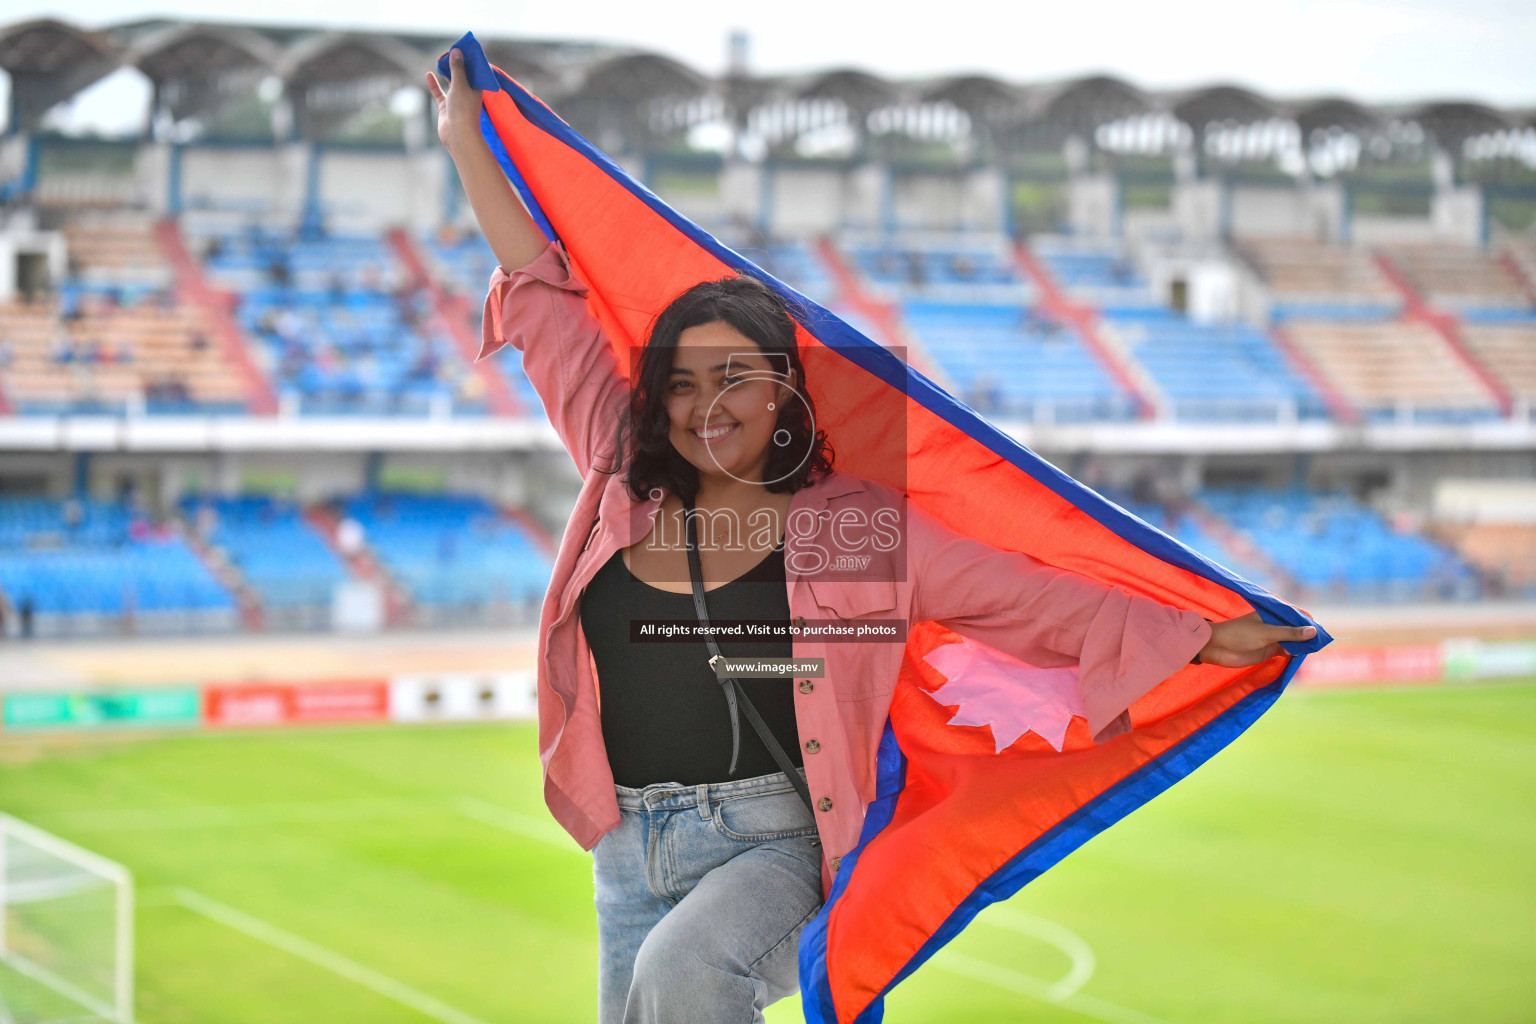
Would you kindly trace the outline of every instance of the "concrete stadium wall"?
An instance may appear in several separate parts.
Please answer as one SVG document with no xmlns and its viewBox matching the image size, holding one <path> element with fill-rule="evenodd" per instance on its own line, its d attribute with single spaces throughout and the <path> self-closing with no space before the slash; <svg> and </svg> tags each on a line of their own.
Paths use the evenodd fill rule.
<svg viewBox="0 0 1536 1024">
<path fill-rule="evenodd" d="M 844 192 L 843 172 L 835 168 L 816 168 L 798 169 L 775 167 L 768 171 L 770 176 L 769 191 L 770 196 L 769 221 L 771 231 L 780 234 L 826 233 L 835 230 L 843 222 Z"/>
<path fill-rule="evenodd" d="M 1233 235 L 1254 237 L 1275 236 L 1336 240 L 1342 238 L 1343 218 L 1343 189 L 1338 186 L 1330 185 L 1312 188 L 1236 186 L 1232 188 L 1229 202 L 1231 230 Z"/>
<path fill-rule="evenodd" d="M 894 177 L 892 185 L 894 214 L 897 223 L 904 227 L 935 229 L 952 229 L 961 226 L 964 203 L 965 181 L 958 175 L 928 175 L 901 174 Z"/>
<path fill-rule="evenodd" d="M 331 229 L 339 233 L 362 233 L 402 223 L 419 232 L 442 223 L 446 176 L 445 155 L 435 150 L 413 153 L 322 150 L 319 155 L 319 198 Z"/>
<path fill-rule="evenodd" d="M 230 208 L 247 209 L 285 218 L 296 216 L 301 207 L 305 189 L 307 153 L 303 147 L 193 147 L 184 148 L 180 157 L 180 195 L 182 208 Z M 160 194 L 170 194 L 168 185 Z"/>
</svg>

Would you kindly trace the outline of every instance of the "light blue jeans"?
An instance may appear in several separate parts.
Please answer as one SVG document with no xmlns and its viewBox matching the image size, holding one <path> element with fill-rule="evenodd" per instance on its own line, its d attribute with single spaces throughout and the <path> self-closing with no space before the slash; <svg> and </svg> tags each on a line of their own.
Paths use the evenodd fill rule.
<svg viewBox="0 0 1536 1024">
<path fill-rule="evenodd" d="M 639 789 L 616 785 L 622 822 L 594 846 L 595 897 L 599 931 L 599 1024 L 762 1024 L 764 1007 L 798 990 L 798 942 L 801 931 L 821 907 L 821 851 L 813 818 L 783 772 L 697 787 L 662 782 Z"/>
</svg>

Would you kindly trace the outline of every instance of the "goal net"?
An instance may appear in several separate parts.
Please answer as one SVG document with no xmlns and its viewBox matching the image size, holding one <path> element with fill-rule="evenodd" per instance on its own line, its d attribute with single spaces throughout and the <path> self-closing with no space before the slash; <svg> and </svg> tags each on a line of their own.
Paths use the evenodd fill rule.
<svg viewBox="0 0 1536 1024">
<path fill-rule="evenodd" d="M 0 813 L 0 1024 L 82 1024 L 103 1021 L 131 1024 L 133 1017 L 133 893 L 131 876 L 124 867 L 10 816 Z"/>
</svg>

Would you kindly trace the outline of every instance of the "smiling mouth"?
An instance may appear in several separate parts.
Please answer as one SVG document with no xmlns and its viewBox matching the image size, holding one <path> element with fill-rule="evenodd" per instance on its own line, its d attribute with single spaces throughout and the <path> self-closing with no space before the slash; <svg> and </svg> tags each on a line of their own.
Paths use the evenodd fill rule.
<svg viewBox="0 0 1536 1024">
<path fill-rule="evenodd" d="M 741 425 L 735 423 L 727 425 L 718 425 L 705 428 L 692 428 L 691 433 L 704 444 L 709 445 L 719 442 L 732 435 Z"/>
</svg>

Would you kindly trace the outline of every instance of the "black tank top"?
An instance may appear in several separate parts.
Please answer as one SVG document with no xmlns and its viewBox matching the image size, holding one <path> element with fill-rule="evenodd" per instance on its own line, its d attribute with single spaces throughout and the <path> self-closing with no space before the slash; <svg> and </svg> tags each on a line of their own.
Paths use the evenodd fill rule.
<svg viewBox="0 0 1536 1024">
<path fill-rule="evenodd" d="M 702 642 L 630 642 L 630 619 L 698 621 L 691 596 L 656 589 L 635 577 L 624 563 L 621 549 L 600 569 L 582 594 L 579 620 L 595 661 L 600 691 L 600 718 L 609 761 L 616 784 L 636 788 L 667 781 L 690 785 L 728 781 L 775 773 L 781 770 L 744 714 L 740 714 L 740 750 L 735 774 L 728 774 L 731 755 L 730 715 L 722 687 L 708 665 L 709 651 Z M 789 621 L 789 611 L 782 543 L 742 576 L 706 593 L 711 622 L 741 619 Z M 793 679 L 741 679 L 742 686 L 795 766 L 803 766 L 793 702 Z M 733 657 L 793 657 L 791 640 L 752 639 L 719 642 L 721 653 Z"/>
</svg>

